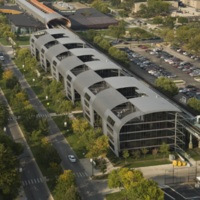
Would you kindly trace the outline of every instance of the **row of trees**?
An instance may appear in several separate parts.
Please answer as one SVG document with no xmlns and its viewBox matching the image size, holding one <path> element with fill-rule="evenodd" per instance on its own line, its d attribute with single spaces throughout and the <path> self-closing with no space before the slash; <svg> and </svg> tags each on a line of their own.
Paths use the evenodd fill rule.
<svg viewBox="0 0 200 200">
<path fill-rule="evenodd" d="M 144 18 L 148 18 L 160 15 L 166 15 L 170 12 L 169 11 L 170 4 L 161 0 L 148 0 L 147 3 L 147 5 L 143 4 L 141 4 L 140 9 L 137 13 L 137 16 L 144 17 Z"/>
<path fill-rule="evenodd" d="M 93 30 L 89 30 L 85 35 L 88 40 L 93 42 L 93 43 L 101 48 L 104 52 L 109 54 L 110 56 L 119 61 L 123 63 L 128 63 L 128 58 L 126 53 L 121 51 L 117 48 L 112 46 L 110 42 L 106 39 L 105 39 L 103 35 L 97 34 L 99 33 Z M 125 27 L 124 27 L 121 22 L 118 26 L 110 26 L 111 31 L 112 29 L 113 35 L 111 36 L 118 38 L 122 37 L 122 36 L 125 32 Z"/>
<path fill-rule="evenodd" d="M 19 166 L 19 162 L 17 158 L 17 156 L 21 154 L 23 150 L 23 147 L 19 144 L 12 141 L 9 137 L 5 135 L 5 134 L 1 129 L 0 134 L 0 183 L 0 199 L 3 199 L 8 200 L 13 199 L 18 195 L 18 191 L 20 186 L 20 179 Z"/>
<path fill-rule="evenodd" d="M 5 15 L 1 14 L 0 15 L 0 27 L 1 25 L 0 33 L 1 37 L 5 38 L 8 42 L 8 39 L 9 37 L 13 39 L 13 41 L 16 37 L 17 36 L 13 33 L 12 32 L 10 26 L 8 25 L 8 21 Z"/>
<path fill-rule="evenodd" d="M 123 158 L 125 159 L 125 164 L 127 160 L 131 155 L 135 160 L 136 158 L 136 160 L 141 157 L 142 153 L 143 155 L 144 159 L 146 155 L 150 152 L 151 152 L 154 157 L 154 159 L 157 155 L 159 151 L 163 156 L 164 159 L 169 153 L 169 145 L 165 143 L 161 143 L 163 144 L 159 147 L 161 148 L 154 148 L 150 150 L 151 149 L 144 148 L 140 150 L 134 150 L 130 152 L 128 150 L 124 150 L 122 153 Z"/>
<path fill-rule="evenodd" d="M 168 28 L 163 29 L 157 32 L 159 33 L 161 37 L 165 39 L 165 41 L 170 42 L 173 44 L 198 55 L 200 54 L 200 48 L 198 44 L 199 44 L 200 40 L 200 27 L 199 23 L 192 23 L 177 27 L 174 26 L 176 25 L 172 26 L 175 27 L 174 29 Z"/>
<path fill-rule="evenodd" d="M 87 152 L 85 156 L 89 158 L 93 158 L 104 157 L 107 155 L 108 147 L 109 147 L 108 143 L 108 139 L 107 136 L 103 135 L 101 129 L 93 129 L 85 119 L 81 118 L 82 119 L 74 119 L 72 122 L 72 129 L 75 135 L 76 133 L 79 139 L 79 141 L 77 142 L 84 144 L 85 147 Z"/>
<path fill-rule="evenodd" d="M 120 192 L 124 197 L 125 199 L 130 200 L 164 200 L 164 192 L 158 187 L 157 183 L 152 180 L 148 180 L 144 178 L 142 172 L 138 170 L 125 168 L 122 168 L 114 170 L 109 174 L 108 179 L 108 186 L 111 188 L 121 188 L 121 192 Z"/>
</svg>

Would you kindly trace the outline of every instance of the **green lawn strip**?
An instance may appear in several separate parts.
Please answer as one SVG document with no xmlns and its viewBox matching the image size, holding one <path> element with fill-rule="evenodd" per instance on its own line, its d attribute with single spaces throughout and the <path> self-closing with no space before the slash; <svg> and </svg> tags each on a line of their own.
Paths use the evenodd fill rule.
<svg viewBox="0 0 200 200">
<path fill-rule="evenodd" d="M 21 37 L 17 37 L 15 40 L 16 44 L 19 45 L 29 45 L 30 43 L 29 39 L 30 41 L 30 36 L 19 36 Z M 0 38 L 0 42 L 2 45 L 9 46 L 10 45 L 11 46 L 10 42 L 6 39 L 1 37 Z"/>
<path fill-rule="evenodd" d="M 154 160 L 149 160 L 133 161 L 130 163 L 125 164 L 125 167 L 132 168 L 145 167 L 149 166 L 153 166 L 166 164 L 170 164 L 173 162 L 171 162 L 167 159 L 156 159 Z"/>
<path fill-rule="evenodd" d="M 106 200 L 125 200 L 125 198 L 122 192 L 116 192 L 114 193 L 106 194 L 105 198 L 106 196 Z"/>
<path fill-rule="evenodd" d="M 195 160 L 198 161 L 196 160 L 200 160 L 200 149 L 199 148 L 195 148 L 193 149 L 188 149 L 187 153 Z"/>
<path fill-rule="evenodd" d="M 52 118 L 54 119 L 54 120 L 57 125 L 61 131 L 65 136 L 66 139 L 72 148 L 75 152 L 79 159 L 84 158 L 84 155 L 86 151 L 84 144 L 80 142 L 79 136 L 76 134 L 74 134 L 71 128 L 71 123 L 67 116 L 57 116 Z M 66 129 L 64 126 L 64 122 L 67 121 L 67 125 Z"/>
</svg>

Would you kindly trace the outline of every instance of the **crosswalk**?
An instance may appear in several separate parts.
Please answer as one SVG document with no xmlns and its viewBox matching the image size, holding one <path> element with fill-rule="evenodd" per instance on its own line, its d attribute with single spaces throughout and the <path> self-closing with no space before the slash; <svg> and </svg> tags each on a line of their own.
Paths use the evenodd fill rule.
<svg viewBox="0 0 200 200">
<path fill-rule="evenodd" d="M 22 181 L 22 183 L 23 187 L 31 185 L 40 183 L 44 182 L 44 179 L 40 178 L 33 178 L 35 179 L 31 179 Z M 82 172 L 76 172 L 74 173 L 76 177 L 81 178 L 88 177 L 89 175 L 84 171 Z"/>
<path fill-rule="evenodd" d="M 35 179 L 31 179 L 22 181 L 22 185 L 25 186 L 36 184 L 40 183 L 44 181 L 42 178 L 33 178 Z"/>
<path fill-rule="evenodd" d="M 75 176 L 79 178 L 84 177 L 88 177 L 88 175 L 85 171 L 83 172 L 75 172 Z"/>
</svg>

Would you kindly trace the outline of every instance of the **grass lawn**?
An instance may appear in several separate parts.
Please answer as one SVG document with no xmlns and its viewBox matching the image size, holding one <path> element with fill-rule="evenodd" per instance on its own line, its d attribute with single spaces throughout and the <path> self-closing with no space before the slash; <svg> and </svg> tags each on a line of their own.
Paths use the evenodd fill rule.
<svg viewBox="0 0 200 200">
<path fill-rule="evenodd" d="M 189 149 L 187 152 L 193 159 L 197 161 L 198 160 L 200 160 L 200 149 L 199 148 L 195 148 L 193 149 Z"/>
<path fill-rule="evenodd" d="M 125 200 L 125 199 L 124 195 L 120 192 L 117 192 L 115 193 L 108 194 L 104 197 L 106 197 L 106 200 Z"/>
<path fill-rule="evenodd" d="M 74 134 L 71 128 L 71 122 L 68 118 L 67 116 L 56 116 L 58 117 L 53 117 L 53 119 L 61 131 L 65 136 L 65 137 L 69 143 L 72 148 L 75 152 L 79 159 L 80 158 L 84 158 L 84 153 L 86 153 L 86 150 L 84 145 L 79 140 L 79 138 L 77 134 Z M 64 124 L 65 120 L 67 122 L 67 126 L 65 129 Z"/>
<path fill-rule="evenodd" d="M 15 40 L 18 45 L 29 45 L 29 42 L 30 36 L 21 36 L 15 39 Z M 3 45 L 8 46 L 6 45 L 11 45 L 9 41 L 8 41 L 4 38 L 0 38 L 0 43 Z"/>
</svg>

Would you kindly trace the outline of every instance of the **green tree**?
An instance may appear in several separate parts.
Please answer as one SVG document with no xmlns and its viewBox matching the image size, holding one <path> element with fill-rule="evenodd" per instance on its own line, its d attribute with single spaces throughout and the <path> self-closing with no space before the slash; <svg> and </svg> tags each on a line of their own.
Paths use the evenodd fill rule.
<svg viewBox="0 0 200 200">
<path fill-rule="evenodd" d="M 144 148 L 142 149 L 141 150 L 141 151 L 144 156 L 145 159 L 146 154 L 150 151 L 148 149 Z"/>
<path fill-rule="evenodd" d="M 9 112 L 8 108 L 5 103 L 4 104 L 1 100 L 0 103 L 0 129 L 2 129 L 8 124 Z"/>
<path fill-rule="evenodd" d="M 49 127 L 47 119 L 40 119 L 39 122 L 38 126 L 39 124 L 39 127 L 38 127 L 41 132 L 41 134 L 45 136 L 46 135 L 48 135 L 49 131 Z"/>
<path fill-rule="evenodd" d="M 140 150 L 133 150 L 132 153 L 133 156 L 137 161 L 138 157 L 139 159 L 141 154 Z"/>
<path fill-rule="evenodd" d="M 57 182 L 54 192 L 54 199 L 57 200 L 66 200 L 66 196 L 68 200 L 80 200 L 80 197 L 77 190 L 75 182 L 75 177 L 72 171 L 70 170 L 65 170 L 64 173 L 59 176 Z"/>
<path fill-rule="evenodd" d="M 108 33 L 109 31 L 110 35 L 118 39 L 124 35 L 125 33 L 125 29 L 126 31 L 125 26 L 125 22 L 124 21 L 120 21 L 118 25 L 116 26 L 117 25 L 113 25 L 109 26 Z"/>
<path fill-rule="evenodd" d="M 91 29 L 90 28 L 87 32 L 86 30 L 86 38 L 91 41 L 93 41 L 94 37 L 98 34 L 97 33 L 95 30 Z"/>
<path fill-rule="evenodd" d="M 82 118 L 80 119 L 74 119 L 72 122 L 72 127 L 73 131 L 75 134 L 79 134 L 80 136 L 88 129 L 89 129 L 90 126 L 87 120 Z"/>
<path fill-rule="evenodd" d="M 187 102 L 187 105 L 193 109 L 199 112 L 200 112 L 200 100 L 197 99 L 193 97 L 194 98 L 190 98 Z"/>
<path fill-rule="evenodd" d="M 178 89 L 174 82 L 172 81 L 168 78 L 164 77 L 159 77 L 161 78 L 157 78 L 155 82 L 156 87 L 165 93 L 171 96 L 173 96 L 177 94 L 178 94 Z"/>
<path fill-rule="evenodd" d="M 162 153 L 163 154 L 163 158 L 165 158 L 169 153 L 169 144 L 167 144 L 163 142 L 162 145 L 161 145 L 159 150 L 161 154 Z"/>
<path fill-rule="evenodd" d="M 108 187 L 110 188 L 114 188 L 121 187 L 127 190 L 132 187 L 137 186 L 138 183 L 142 180 L 143 180 L 143 175 L 141 171 L 133 169 L 124 168 L 121 168 L 119 169 L 114 170 L 109 174 L 108 179 Z"/>
<path fill-rule="evenodd" d="M 109 145 L 108 143 L 108 139 L 106 135 L 101 135 L 103 136 L 98 137 L 93 143 L 88 150 L 88 153 L 85 155 L 90 158 L 95 158 L 100 157 L 98 156 L 105 157 L 107 154 Z"/>
<path fill-rule="evenodd" d="M 15 157 L 10 149 L 11 148 L 5 148 L 4 144 L 0 144 L 0 185 L 0 193 L 1 193 L 6 196 L 10 197 L 10 199 L 15 199 L 12 197 L 16 197 L 18 190 L 20 186 L 20 180 L 18 168 L 18 162 L 16 156 Z"/>
<path fill-rule="evenodd" d="M 137 186 L 138 187 L 131 187 L 126 194 L 129 200 L 160 200 L 164 200 L 164 192 L 159 188 L 157 183 L 152 180 L 148 179 L 150 180 L 143 179 Z"/>
<path fill-rule="evenodd" d="M 30 108 L 26 108 L 21 111 L 21 116 L 20 120 L 22 123 L 24 127 L 28 132 L 32 132 L 34 130 L 38 128 L 38 122 L 37 113 L 31 106 Z"/>
<path fill-rule="evenodd" d="M 124 150 L 122 153 L 123 155 L 124 161 L 125 159 L 125 165 L 127 161 L 127 157 L 128 159 L 130 155 L 128 150 Z"/>
<path fill-rule="evenodd" d="M 158 153 L 158 149 L 157 148 L 153 148 L 155 149 L 152 149 L 152 154 L 154 157 L 155 158 L 156 157 Z"/>
</svg>

